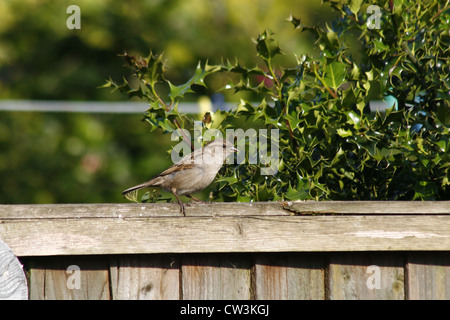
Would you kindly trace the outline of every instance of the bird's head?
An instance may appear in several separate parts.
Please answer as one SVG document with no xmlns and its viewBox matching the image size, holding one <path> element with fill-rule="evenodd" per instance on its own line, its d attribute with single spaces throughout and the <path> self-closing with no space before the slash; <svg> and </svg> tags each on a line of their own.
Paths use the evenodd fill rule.
<svg viewBox="0 0 450 320">
<path fill-rule="evenodd" d="M 233 145 L 230 141 L 223 139 L 215 139 L 203 147 L 203 160 L 207 164 L 222 164 L 225 160 L 230 154 L 238 151 Z"/>
</svg>

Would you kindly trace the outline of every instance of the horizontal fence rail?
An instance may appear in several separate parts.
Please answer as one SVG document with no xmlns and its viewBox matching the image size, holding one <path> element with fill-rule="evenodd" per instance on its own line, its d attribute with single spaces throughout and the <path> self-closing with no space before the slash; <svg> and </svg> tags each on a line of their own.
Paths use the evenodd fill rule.
<svg viewBox="0 0 450 320">
<path fill-rule="evenodd" d="M 370 202 L 346 202 L 318 203 L 314 202 L 232 203 L 191 204 L 187 209 L 187 217 L 181 217 L 178 204 L 71 204 L 49 205 L 0 205 L 0 238 L 7 243 L 17 256 L 105 254 L 230 252 L 304 252 L 341 251 L 450 250 L 450 202 Z"/>
<path fill-rule="evenodd" d="M 302 202 L 235 203 L 192 204 L 186 208 L 186 217 L 181 216 L 178 204 L 69 204 L 47 205 L 0 205 L 0 238 L 21 261 L 28 276 L 29 298 L 34 299 L 450 299 L 450 202 L 393 202 L 389 201 L 323 202 L 306 201 Z"/>
</svg>

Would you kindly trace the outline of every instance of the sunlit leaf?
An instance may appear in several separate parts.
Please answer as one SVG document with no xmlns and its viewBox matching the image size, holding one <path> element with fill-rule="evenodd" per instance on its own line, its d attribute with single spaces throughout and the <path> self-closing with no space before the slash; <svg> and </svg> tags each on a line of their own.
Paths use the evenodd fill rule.
<svg viewBox="0 0 450 320">
<path fill-rule="evenodd" d="M 337 90 L 338 87 L 343 84 L 345 80 L 346 68 L 345 64 L 338 62 L 332 62 L 332 63 L 326 66 L 325 70 L 324 81 L 327 86 L 335 90 Z"/>
<path fill-rule="evenodd" d="M 256 46 L 258 54 L 261 58 L 267 61 L 269 61 L 275 56 L 282 53 L 281 48 L 279 47 L 277 42 L 273 36 L 273 35 L 272 31 L 268 30 L 268 29 L 261 34 L 260 34 L 256 41 Z"/>
</svg>

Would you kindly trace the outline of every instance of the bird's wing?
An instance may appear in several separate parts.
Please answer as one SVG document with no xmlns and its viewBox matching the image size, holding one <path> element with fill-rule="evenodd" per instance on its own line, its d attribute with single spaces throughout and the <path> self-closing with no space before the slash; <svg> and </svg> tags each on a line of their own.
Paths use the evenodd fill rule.
<svg viewBox="0 0 450 320">
<path fill-rule="evenodd" d="M 167 175 L 181 171 L 186 170 L 193 168 L 195 164 L 193 163 L 179 163 L 173 165 L 167 169 L 165 170 L 156 177 L 158 177 Z"/>
</svg>

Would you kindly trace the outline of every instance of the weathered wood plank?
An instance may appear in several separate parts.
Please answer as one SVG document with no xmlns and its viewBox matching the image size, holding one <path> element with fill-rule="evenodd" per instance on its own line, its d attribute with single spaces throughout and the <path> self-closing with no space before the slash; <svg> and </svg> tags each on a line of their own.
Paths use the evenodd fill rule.
<svg viewBox="0 0 450 320">
<path fill-rule="evenodd" d="M 179 271 L 179 263 L 177 257 L 166 255 L 124 255 L 111 258 L 110 263 L 112 298 L 115 300 L 178 300 L 180 296 Z"/>
<path fill-rule="evenodd" d="M 404 265 L 403 258 L 400 254 L 378 253 L 373 253 L 369 254 L 363 253 L 333 253 L 330 258 L 330 262 L 327 275 L 328 283 L 327 298 L 341 300 L 404 300 Z"/>
<path fill-rule="evenodd" d="M 65 218 L 69 219 L 90 218 L 135 218 L 158 217 L 181 217 L 178 203 L 159 203 L 143 204 L 129 203 L 127 204 L 48 204 L 26 205 L 0 205 L 0 220 L 54 219 Z M 272 215 L 290 215 L 291 213 L 283 208 L 283 202 L 260 202 L 258 203 L 211 203 L 207 204 L 195 203 L 191 203 L 186 206 L 186 214 L 189 216 L 255 215 L 259 216 Z"/>
<path fill-rule="evenodd" d="M 115 254 L 156 253 L 233 252 L 280 252 L 357 251 L 428 250 L 450 250 L 450 216 L 444 215 L 379 216 L 375 215 L 365 216 L 351 215 L 346 216 L 249 216 L 191 217 L 116 218 L 42 219 L 20 220 L 3 220 L 0 224 L 0 238 L 12 249 L 16 256 Z"/>
<path fill-rule="evenodd" d="M 33 257 L 32 259 L 28 259 L 29 263 L 27 264 L 29 277 L 28 281 L 29 293 L 29 300 L 45 300 L 45 274 L 46 270 L 44 266 L 40 263 L 36 264 L 34 259 L 38 259 L 41 257 Z"/>
<path fill-rule="evenodd" d="M 406 269 L 407 279 L 406 278 L 407 296 L 409 300 L 450 300 L 450 252 L 441 253 L 431 252 L 416 252 L 408 254 Z"/>
<path fill-rule="evenodd" d="M 313 254 L 284 253 L 286 254 L 258 254 L 254 269 L 254 283 L 255 299 L 260 300 L 323 300 L 325 297 L 324 266 L 324 260 L 323 255 Z"/>
<path fill-rule="evenodd" d="M 433 214 L 450 215 L 450 201 L 319 201 L 295 201 L 293 202 L 287 202 L 284 206 L 285 209 L 297 214 L 314 214 L 318 215 L 325 214 L 362 214 L 366 215 L 377 214 L 377 215 L 400 214 L 410 215 L 417 214 Z"/>
<path fill-rule="evenodd" d="M 247 203 L 215 203 L 205 204 L 191 203 L 187 208 L 187 216 L 263 216 L 303 214 L 327 215 L 334 214 L 342 214 L 346 215 L 359 214 L 369 215 L 373 214 L 380 215 L 398 214 L 415 215 L 429 214 L 450 215 L 450 201 L 327 201 L 296 201 L 292 202 L 269 202 Z M 49 204 L 27 205 L 0 205 L 0 220 L 47 219 L 68 218 L 72 219 L 81 218 L 134 218 L 157 217 L 175 217 L 180 216 L 179 207 L 176 203 L 167 204 L 163 203 L 139 204 L 130 203 L 126 204 Z"/>
<path fill-rule="evenodd" d="M 450 252 L 362 252 L 298 253 L 288 252 L 283 253 L 197 254 L 159 255 L 78 256 L 54 257 L 27 257 L 21 259 L 29 276 L 30 299 L 246 299 L 428 299 L 449 299 L 450 287 Z M 73 274 L 66 271 L 71 264 L 79 267 L 79 288 Z"/>
<path fill-rule="evenodd" d="M 71 256 L 69 257 L 41 257 L 33 259 L 33 264 L 29 270 L 30 299 L 37 300 L 110 300 L 108 269 L 108 264 L 105 257 L 83 256 Z"/>
<path fill-rule="evenodd" d="M 206 255 L 195 255 L 183 256 L 181 271 L 182 275 L 181 279 L 182 287 L 182 299 L 187 300 L 247 300 L 251 298 L 251 279 L 250 266 L 249 262 L 244 255 L 222 254 L 223 255 L 211 254 Z"/>
</svg>

